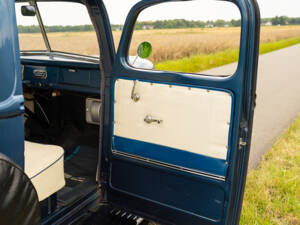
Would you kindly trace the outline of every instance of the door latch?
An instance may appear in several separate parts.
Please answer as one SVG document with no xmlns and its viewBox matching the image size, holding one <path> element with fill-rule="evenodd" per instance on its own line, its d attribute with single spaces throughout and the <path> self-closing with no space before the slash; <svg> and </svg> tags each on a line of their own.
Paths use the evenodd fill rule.
<svg viewBox="0 0 300 225">
<path fill-rule="evenodd" d="M 151 115 L 147 115 L 144 119 L 145 122 L 149 124 L 151 123 L 155 123 L 160 124 L 164 121 L 163 120 L 155 119 L 153 119 Z"/>
</svg>

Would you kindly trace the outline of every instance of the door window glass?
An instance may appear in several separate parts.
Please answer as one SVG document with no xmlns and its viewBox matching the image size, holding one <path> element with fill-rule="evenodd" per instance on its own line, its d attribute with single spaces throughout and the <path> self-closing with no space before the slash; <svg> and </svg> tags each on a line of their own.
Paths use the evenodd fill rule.
<svg viewBox="0 0 300 225">
<path fill-rule="evenodd" d="M 207 0 L 205 1 L 194 1 L 172 2 L 164 3 L 147 8 L 140 13 L 138 17 L 129 50 L 129 56 L 128 61 L 133 67 L 149 69 L 149 62 L 153 63 L 153 68 L 158 70 L 193 73 L 202 73 L 214 75 L 230 75 L 234 73 L 237 67 L 237 63 L 217 71 L 209 69 L 238 61 L 239 55 L 241 24 L 241 16 L 238 8 L 234 3 L 219 1 Z M 146 59 L 136 58 L 138 48 L 139 44 L 146 41 L 152 45 L 152 54 Z"/>
</svg>

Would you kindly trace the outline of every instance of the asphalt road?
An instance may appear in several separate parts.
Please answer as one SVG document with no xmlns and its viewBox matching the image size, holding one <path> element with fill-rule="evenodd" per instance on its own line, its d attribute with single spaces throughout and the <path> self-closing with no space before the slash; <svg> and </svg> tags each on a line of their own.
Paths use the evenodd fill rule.
<svg viewBox="0 0 300 225">
<path fill-rule="evenodd" d="M 255 168 L 259 163 L 262 157 L 272 146 L 285 129 L 295 120 L 300 113 L 300 44 L 266 54 L 260 56 L 259 61 L 257 91 L 257 105 L 254 117 L 254 123 L 252 140 L 249 166 L 249 170 Z M 220 67 L 207 71 L 210 74 L 230 74 L 236 69 L 236 64 L 230 64 L 225 66 Z"/>
</svg>

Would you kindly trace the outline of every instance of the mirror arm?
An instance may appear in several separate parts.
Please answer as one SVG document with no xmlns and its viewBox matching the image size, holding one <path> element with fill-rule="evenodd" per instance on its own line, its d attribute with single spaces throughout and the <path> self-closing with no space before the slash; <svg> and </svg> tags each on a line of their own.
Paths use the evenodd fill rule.
<svg viewBox="0 0 300 225">
<path fill-rule="evenodd" d="M 47 50 L 48 53 L 51 54 L 51 49 L 49 41 L 47 35 L 42 19 L 37 5 L 36 1 L 30 1 L 30 5 L 34 6 L 36 10 L 36 15 L 41 31 Z"/>
<path fill-rule="evenodd" d="M 132 64 L 134 66 L 135 63 L 139 56 L 137 55 L 134 60 Z"/>
</svg>

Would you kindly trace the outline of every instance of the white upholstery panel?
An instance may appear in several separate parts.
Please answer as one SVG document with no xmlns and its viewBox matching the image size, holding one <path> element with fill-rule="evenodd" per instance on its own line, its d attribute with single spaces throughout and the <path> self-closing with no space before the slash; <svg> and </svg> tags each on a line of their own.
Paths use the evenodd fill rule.
<svg viewBox="0 0 300 225">
<path fill-rule="evenodd" d="M 133 80 L 118 79 L 115 84 L 114 123 L 114 135 L 126 138 L 170 147 L 224 160 L 227 158 L 228 144 L 228 138 L 230 125 L 232 101 L 232 97 L 230 93 L 219 91 L 197 88 L 191 88 L 180 86 L 144 82 L 138 81 L 134 92 L 140 94 L 140 101 L 134 102 L 131 98 L 131 94 L 134 84 Z M 154 123 L 148 124 L 143 120 L 147 115 L 151 115 L 154 119 L 158 119 L 164 121 L 160 124 Z"/>
<path fill-rule="evenodd" d="M 37 191 L 40 202 L 41 201 L 53 194 L 65 186 L 64 171 L 64 151 L 61 147 L 53 145 L 48 145 L 36 143 L 25 141 L 25 172 L 31 180 Z"/>
</svg>

